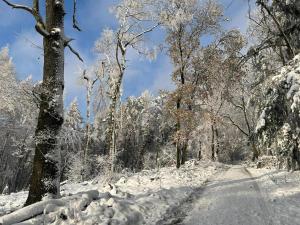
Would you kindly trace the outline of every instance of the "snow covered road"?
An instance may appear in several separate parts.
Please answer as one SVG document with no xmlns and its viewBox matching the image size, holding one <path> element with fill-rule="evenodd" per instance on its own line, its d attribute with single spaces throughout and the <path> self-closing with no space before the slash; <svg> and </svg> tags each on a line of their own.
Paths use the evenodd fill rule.
<svg viewBox="0 0 300 225">
<path fill-rule="evenodd" d="M 235 166 L 222 173 L 213 180 L 209 182 L 198 200 L 194 203 L 193 210 L 190 209 L 190 213 L 187 213 L 187 216 L 183 222 L 177 224 L 192 225 L 273 225 L 272 218 L 269 211 L 267 202 L 265 201 L 266 197 L 261 192 L 256 181 L 246 169 L 240 166 Z"/>
</svg>

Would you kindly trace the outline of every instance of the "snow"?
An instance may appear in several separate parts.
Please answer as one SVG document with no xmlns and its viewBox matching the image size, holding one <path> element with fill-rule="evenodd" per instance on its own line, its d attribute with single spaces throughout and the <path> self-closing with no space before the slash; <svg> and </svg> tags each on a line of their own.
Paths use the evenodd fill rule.
<svg viewBox="0 0 300 225">
<path fill-rule="evenodd" d="M 270 225 L 300 225 L 300 219 L 299 211 L 300 203 L 300 171 L 291 173 L 284 171 L 279 171 L 275 169 L 261 169 L 247 168 L 240 166 L 233 166 L 228 170 L 223 172 L 217 176 L 213 177 L 208 183 L 198 199 L 192 206 L 193 210 L 187 209 L 187 215 L 182 224 L 187 225 Z"/>
<path fill-rule="evenodd" d="M 10 195 L 6 195 L 0 194 L 0 216 L 7 214 L 18 209 L 23 205 L 26 200 L 28 193 L 27 191 L 22 191 L 24 192 L 12 193 Z"/>
<path fill-rule="evenodd" d="M 300 102 L 300 54 L 296 55 L 298 56 L 295 56 L 288 66 L 283 67 L 279 75 L 273 77 L 272 79 L 275 84 L 279 83 L 284 82 L 286 87 L 288 90 L 286 98 L 291 101 L 291 106 L 292 112 L 295 112 L 298 108 L 299 110 Z"/>
<path fill-rule="evenodd" d="M 271 225 L 295 225 L 300 224 L 300 216 L 299 212 L 300 204 L 300 171 L 290 172 L 277 170 L 263 169 L 255 169 L 251 168 L 249 170 L 254 176 L 258 178 L 261 190 L 267 198 L 267 202 L 269 206 L 270 212 L 272 215 L 274 223 Z"/>
<path fill-rule="evenodd" d="M 124 173 L 114 175 L 115 182 L 104 182 L 108 178 L 100 177 L 93 180 L 80 183 L 74 183 L 67 181 L 62 183 L 61 199 L 49 199 L 18 210 L 26 200 L 27 192 L 14 193 L 10 195 L 0 195 L 0 212 L 5 213 L 16 211 L 1 217 L 0 221 L 3 225 L 16 224 L 22 225 L 43 224 L 53 224 L 62 225 L 77 224 L 81 225 L 88 224 L 106 225 L 111 224 L 120 225 L 165 224 L 204 225 L 293 225 L 299 224 L 300 218 L 299 212 L 300 202 L 300 171 L 291 173 L 274 169 L 262 169 L 246 168 L 242 165 L 229 167 L 222 164 L 202 161 L 188 161 L 180 170 L 173 167 L 169 167 L 153 170 L 144 170 L 138 173 Z"/>
<path fill-rule="evenodd" d="M 59 28 L 52 28 L 51 33 L 53 35 L 57 35 L 61 33 L 61 29 Z"/>
<path fill-rule="evenodd" d="M 264 109 L 259 118 L 256 126 L 255 131 L 257 132 L 265 126 L 266 120 L 265 122 L 266 113 L 266 109 Z"/>
<path fill-rule="evenodd" d="M 265 202 L 264 195 L 260 192 L 256 182 L 247 171 L 244 167 L 238 166 L 234 166 L 229 170 L 224 172 L 208 183 L 207 187 L 199 200 L 195 203 L 193 211 L 188 215 L 184 221 L 185 225 L 232 225 L 274 225 L 266 203 Z"/>
<path fill-rule="evenodd" d="M 135 174 L 126 173 L 116 175 L 120 178 L 114 183 L 105 183 L 103 177 L 81 183 L 73 183 L 65 182 L 62 184 L 61 191 L 62 198 L 58 200 L 46 200 L 31 206 L 20 209 L 1 218 L 3 224 L 12 224 L 18 222 L 23 222 L 19 224 L 65 224 L 116 224 L 125 225 L 154 224 L 165 216 L 166 213 L 171 211 L 192 194 L 196 188 L 202 185 L 210 177 L 214 174 L 225 168 L 222 164 L 200 161 L 189 161 L 179 170 L 174 167 L 170 167 L 153 170 L 145 170 Z M 13 211 L 21 207 L 26 199 L 27 192 L 21 192 L 16 194 L 0 196 L 0 202 L 6 202 L 3 209 L 1 205 L 0 210 L 5 213 Z"/>
</svg>

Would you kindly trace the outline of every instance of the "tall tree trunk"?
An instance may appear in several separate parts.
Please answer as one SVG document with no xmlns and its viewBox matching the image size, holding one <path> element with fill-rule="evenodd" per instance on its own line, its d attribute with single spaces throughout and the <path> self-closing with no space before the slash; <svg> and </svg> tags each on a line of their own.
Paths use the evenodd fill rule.
<svg viewBox="0 0 300 225">
<path fill-rule="evenodd" d="M 199 144 L 198 157 L 199 162 L 202 158 L 202 143 L 200 140 Z"/>
<path fill-rule="evenodd" d="M 181 164 L 181 148 L 180 144 L 179 137 L 177 137 L 176 142 L 176 167 L 179 168 L 180 168 Z M 181 126 L 179 116 L 177 115 L 178 116 L 176 126 L 176 132 L 178 133 L 180 130 Z M 178 98 L 176 106 L 177 110 L 179 110 L 181 106 L 181 102 L 180 98 Z"/>
<path fill-rule="evenodd" d="M 85 137 L 86 143 L 84 148 L 83 157 L 82 173 L 81 178 L 83 182 L 86 177 L 87 173 L 87 161 L 89 152 L 90 134 L 91 130 L 90 132 L 90 107 L 92 87 L 91 82 L 88 78 L 87 82 L 87 86 L 86 89 L 87 93 L 86 98 L 86 119 L 86 132 Z"/>
<path fill-rule="evenodd" d="M 216 141 L 215 150 L 215 160 L 218 161 L 219 159 L 220 144 L 219 141 L 219 132 L 217 127 L 215 124 L 215 130 L 214 128 L 215 132 L 215 143 Z"/>
<path fill-rule="evenodd" d="M 215 136 L 214 125 L 212 122 L 211 127 L 211 160 L 214 161 L 215 161 L 216 157 L 215 159 Z"/>
<path fill-rule="evenodd" d="M 252 151 L 252 161 L 254 161 L 259 158 L 260 153 L 257 148 L 254 141 L 252 140 L 250 140 Z"/>
<path fill-rule="evenodd" d="M 115 147 L 116 139 L 116 135 L 115 131 L 116 125 L 116 113 L 118 101 L 120 97 L 120 93 L 121 85 L 123 77 L 124 71 L 119 75 L 112 98 L 112 100 L 109 111 L 108 132 L 108 140 L 109 152 L 111 159 L 111 171 L 113 172 L 115 169 L 115 163 L 116 145 Z"/>
<path fill-rule="evenodd" d="M 43 78 L 41 98 L 37 127 L 35 133 L 35 154 L 33 164 L 33 170 L 31 178 L 28 198 L 25 204 L 26 206 L 41 200 L 46 195 L 50 195 L 54 197 L 59 197 L 60 161 L 60 157 L 58 145 L 58 137 L 63 121 L 63 100 L 64 78 L 64 0 L 60 0 L 56 1 L 52 0 L 46 0 L 46 29 L 50 35 L 44 37 L 43 41 L 44 49 L 44 61 Z"/>
<path fill-rule="evenodd" d="M 181 153 L 182 151 L 181 159 L 181 165 L 184 165 L 187 159 L 187 149 L 188 145 L 187 142 L 185 142 L 182 148 L 182 149 Z"/>
<path fill-rule="evenodd" d="M 183 148 L 181 141 L 178 140 L 178 136 L 177 139 L 176 148 L 177 154 L 177 162 L 176 164 L 177 168 L 180 168 L 181 164 L 185 162 L 185 152 L 183 152 Z M 185 84 L 184 67 L 182 63 L 180 70 L 180 76 L 181 88 L 183 88 Z M 181 113 L 179 111 L 181 108 L 182 95 L 180 92 L 180 95 L 177 100 L 176 109 L 177 109 L 177 113 Z M 180 116 L 178 116 L 177 120 L 176 129 L 177 133 L 180 132 L 181 126 Z M 180 45 L 181 63 L 182 61 L 183 62 L 182 57 L 182 48 Z M 179 137 L 180 139 L 183 137 Z M 179 43 L 181 43 L 180 41 Z M 179 91 L 181 91 L 180 89 Z"/>
<path fill-rule="evenodd" d="M 178 142 L 176 144 L 176 168 L 179 169 L 181 165 L 181 149 Z"/>
<path fill-rule="evenodd" d="M 119 75 L 117 79 L 117 81 L 114 85 L 113 93 L 111 93 L 111 102 L 109 110 L 108 133 L 108 140 L 109 152 L 111 160 L 111 170 L 112 174 L 115 170 L 115 166 L 116 146 L 116 134 L 115 130 L 116 126 L 116 114 L 118 101 L 120 97 L 120 94 L 122 82 L 125 70 L 126 60 L 126 47 L 124 47 L 123 43 L 118 38 L 118 43 L 116 49 L 115 55 L 119 69 Z M 119 57 L 120 51 L 121 53 L 121 60 Z"/>
</svg>

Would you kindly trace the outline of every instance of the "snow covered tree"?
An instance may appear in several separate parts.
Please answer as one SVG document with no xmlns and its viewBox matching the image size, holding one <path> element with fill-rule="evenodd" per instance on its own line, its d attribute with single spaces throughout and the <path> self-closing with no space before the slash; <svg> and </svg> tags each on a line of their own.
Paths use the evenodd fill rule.
<svg viewBox="0 0 300 225">
<path fill-rule="evenodd" d="M 28 185 L 28 177 L 30 173 L 32 154 L 34 128 L 36 124 L 37 109 L 33 92 L 34 85 L 30 77 L 23 81 L 17 80 L 13 63 L 9 55 L 9 50 L 7 46 L 0 51 L 0 63 L 1 83 L 0 98 L 2 103 L 0 107 L 0 124 L 1 130 L 0 135 L 0 139 L 3 144 L 0 151 L 1 164 L 0 169 L 0 191 L 6 186 L 8 187 L 8 192 L 13 192 L 22 189 Z"/>
<path fill-rule="evenodd" d="M 38 122 L 35 134 L 35 153 L 28 197 L 26 206 L 41 200 L 46 195 L 55 197 L 59 196 L 60 162 L 60 155 L 58 147 L 58 138 L 63 122 L 63 101 L 64 79 L 64 50 L 66 46 L 81 59 L 79 55 L 70 45 L 71 40 L 65 36 L 64 32 L 65 0 L 45 0 L 45 19 L 40 12 L 40 0 L 33 0 L 31 6 L 15 4 L 7 0 L 1 0 L 14 9 L 20 9 L 32 15 L 36 22 L 35 29 L 43 38 L 44 61 L 43 76 L 43 81 L 41 87 Z M 79 27 L 75 25 L 76 20 L 73 20 L 75 29 Z"/>
<path fill-rule="evenodd" d="M 168 53 L 174 65 L 175 69 L 172 76 L 177 86 L 176 91 L 172 94 L 171 101 L 175 107 L 170 106 L 171 111 L 176 121 L 177 133 L 175 137 L 177 156 L 177 168 L 186 161 L 188 136 L 192 127 L 189 126 L 193 117 L 192 102 L 194 80 L 192 76 L 193 72 L 191 66 L 193 57 L 200 47 L 200 37 L 214 32 L 219 28 L 222 17 L 222 11 L 220 5 L 213 1 L 208 1 L 201 5 L 196 1 L 166 1 L 162 13 L 162 20 L 167 29 L 167 38 L 166 40 L 169 46 Z"/>
<path fill-rule="evenodd" d="M 139 53 L 152 58 L 154 54 L 154 52 L 145 47 L 145 38 L 146 34 L 152 31 L 159 26 L 159 22 L 156 21 L 153 13 L 155 5 L 153 0 L 123 0 L 113 8 L 112 11 L 118 20 L 119 24 L 117 30 L 105 29 L 103 32 L 100 39 L 96 43 L 95 47 L 104 61 L 105 65 L 105 73 L 109 74 L 109 81 L 110 89 L 109 94 L 110 100 L 110 104 L 108 116 L 107 141 L 109 148 L 109 153 L 111 157 L 112 165 L 112 172 L 114 169 L 114 165 L 116 150 L 115 144 L 116 140 L 116 115 L 118 104 L 121 94 L 121 87 L 126 68 L 127 54 L 129 49 L 135 50 Z"/>
<path fill-rule="evenodd" d="M 17 80 L 16 80 L 14 67 L 11 59 L 9 56 L 9 51 L 8 47 L 5 47 L 1 49 L 0 54 L 0 63 L 1 79 L 0 100 L 2 102 L 0 110 L 2 111 L 6 111 L 7 113 L 12 112 L 14 111 L 16 100 L 16 95 L 17 97 L 15 90 L 17 90 Z"/>
<path fill-rule="evenodd" d="M 281 165 L 280 166 L 290 169 L 300 169 L 299 134 L 300 121 L 299 114 L 299 95 L 300 97 L 299 86 L 300 57 L 298 54 L 287 66 L 283 67 L 277 75 L 269 78 L 264 84 L 266 90 L 263 94 L 265 100 L 261 103 L 260 117 L 257 124 L 256 131 L 262 148 L 266 148 L 270 150 L 269 153 L 278 157 Z"/>
<path fill-rule="evenodd" d="M 81 80 L 84 81 L 86 89 L 86 124 L 85 139 L 86 143 L 84 149 L 82 158 L 83 162 L 83 166 L 85 169 L 87 163 L 89 152 L 91 137 L 91 131 L 92 127 L 91 122 L 91 103 L 93 91 L 94 88 L 96 83 L 99 79 L 99 77 L 93 71 L 85 70 L 84 70 L 81 77 Z M 83 175 L 82 179 L 84 179 L 84 175 L 85 173 L 86 172 L 82 171 Z"/>
<path fill-rule="evenodd" d="M 255 43 L 249 50 L 247 55 L 251 66 L 251 70 L 255 73 L 252 92 L 253 94 L 251 102 L 256 101 L 255 106 L 258 113 L 257 135 L 260 142 L 260 151 L 262 155 L 266 154 L 268 155 L 272 154 L 289 161 L 285 163 L 288 168 L 296 168 L 297 154 L 296 144 L 291 144 L 295 139 L 295 134 L 291 135 L 295 130 L 297 125 L 290 127 L 291 118 L 294 113 L 289 106 L 291 99 L 286 95 L 290 87 L 295 87 L 292 81 L 287 79 L 286 91 L 283 84 L 288 72 L 282 72 L 281 77 L 277 74 L 285 69 L 292 70 L 292 67 L 297 65 L 297 59 L 293 60 L 294 56 L 298 54 L 300 45 L 299 36 L 300 29 L 299 22 L 300 4 L 296 1 L 279 1 L 257 0 L 258 9 L 251 17 L 251 23 L 250 30 Z M 279 141 L 286 143 L 280 147 Z"/>
<path fill-rule="evenodd" d="M 256 3 L 259 8 L 260 9 L 256 11 L 256 15 L 249 15 L 252 22 L 252 29 L 257 33 L 256 37 L 259 41 L 256 42 L 256 45 L 251 48 L 248 55 L 255 56 L 260 55 L 260 52 L 266 52 L 270 51 L 276 53 L 273 57 L 277 59 L 284 65 L 296 55 L 300 50 L 300 46 L 299 35 L 300 27 L 299 25 L 300 21 L 299 17 L 300 13 L 300 6 L 297 0 L 286 1 L 274 0 L 275 1 L 267 0 L 256 0 Z"/>
<path fill-rule="evenodd" d="M 65 120 L 61 132 L 60 136 L 61 140 L 60 139 L 61 145 L 61 181 L 67 178 L 72 168 L 70 166 L 74 157 L 74 156 L 81 159 L 83 158 L 82 150 L 83 144 L 84 135 L 83 128 L 83 122 L 79 108 L 78 103 L 76 97 L 70 104 L 69 108 L 65 115 Z M 78 166 L 82 169 L 82 164 Z"/>
</svg>

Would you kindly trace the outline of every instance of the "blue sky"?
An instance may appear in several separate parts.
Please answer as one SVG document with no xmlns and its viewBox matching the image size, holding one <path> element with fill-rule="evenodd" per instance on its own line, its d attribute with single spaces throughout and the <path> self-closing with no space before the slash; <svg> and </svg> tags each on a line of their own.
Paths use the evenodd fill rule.
<svg viewBox="0 0 300 225">
<path fill-rule="evenodd" d="M 109 12 L 108 8 L 119 0 L 78 0 L 78 20 L 83 32 L 78 32 L 72 29 L 71 16 L 72 9 L 71 0 L 66 0 L 67 4 L 66 11 L 67 11 L 65 27 L 67 35 L 76 39 L 73 43 L 73 47 L 77 49 L 83 57 L 85 61 L 83 65 L 76 57 L 66 50 L 66 60 L 65 77 L 66 83 L 65 96 L 67 105 L 73 98 L 77 96 L 82 110 L 84 107 L 84 88 L 79 85 L 78 78 L 80 69 L 92 64 L 95 61 L 96 57 L 93 51 L 94 42 L 99 38 L 101 32 L 104 28 L 116 26 L 116 22 L 113 16 Z M 42 79 L 42 51 L 36 46 L 42 46 L 42 38 L 34 31 L 34 21 L 32 16 L 23 11 L 17 10 L 13 10 L 7 6 L 0 0 L 0 48 L 8 45 L 10 48 L 10 53 L 16 66 L 18 76 L 21 80 L 31 74 L 36 81 Z M 138 56 L 132 51 L 129 58 L 129 66 L 124 79 L 124 97 L 132 95 L 138 96 L 143 90 L 148 89 L 153 93 L 157 93 L 159 89 L 168 89 L 172 88 L 172 83 L 170 77 L 172 70 L 172 66 L 169 61 L 168 57 L 164 54 L 159 54 L 156 60 L 151 62 Z M 231 20 L 223 26 L 226 28 L 237 28 L 245 33 L 248 22 L 247 18 L 248 0 L 219 0 L 224 6 L 226 16 Z M 163 32 L 158 30 L 151 36 L 155 42 L 164 40 Z M 33 0 L 11 0 L 12 2 L 19 3 L 30 4 Z"/>
</svg>

